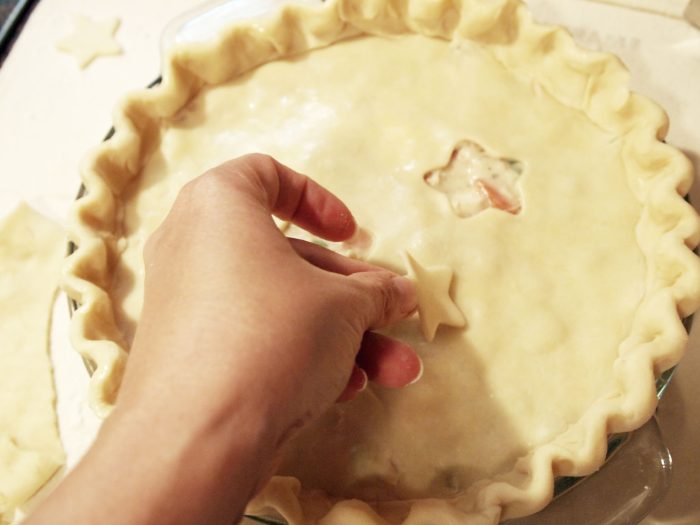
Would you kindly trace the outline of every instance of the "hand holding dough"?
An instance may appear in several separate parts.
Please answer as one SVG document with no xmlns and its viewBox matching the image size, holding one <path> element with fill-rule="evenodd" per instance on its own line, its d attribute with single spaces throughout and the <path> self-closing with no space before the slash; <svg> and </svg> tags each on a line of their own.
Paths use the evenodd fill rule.
<svg viewBox="0 0 700 525">
<path fill-rule="evenodd" d="M 413 283 L 387 270 L 337 254 L 312 243 L 285 238 L 270 218 L 272 213 L 330 241 L 341 241 L 352 236 L 357 226 L 345 204 L 315 182 L 264 155 L 251 155 L 223 164 L 185 186 L 162 225 L 152 234 L 144 250 L 145 284 L 144 306 L 114 412 L 106 421 L 91 451 L 27 523 L 56 525 L 91 522 L 90 517 L 99 514 L 101 523 L 152 523 L 155 514 L 162 523 L 233 523 L 257 487 L 271 475 L 282 446 L 302 427 L 325 412 L 341 396 L 362 386 L 362 377 L 352 373 L 359 351 L 370 378 L 380 385 L 398 387 L 410 383 L 421 372 L 420 361 L 411 348 L 388 337 L 364 335 L 408 316 L 417 308 Z M 119 513 L 104 513 L 104 508 L 120 509 Z"/>
</svg>

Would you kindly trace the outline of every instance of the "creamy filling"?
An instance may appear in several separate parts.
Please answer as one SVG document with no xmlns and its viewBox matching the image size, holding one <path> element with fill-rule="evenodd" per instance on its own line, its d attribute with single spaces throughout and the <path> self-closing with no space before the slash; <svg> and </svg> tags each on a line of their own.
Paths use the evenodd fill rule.
<svg viewBox="0 0 700 525">
<path fill-rule="evenodd" d="M 521 199 L 516 184 L 523 171 L 522 164 L 518 161 L 500 158 L 490 155 L 479 145 L 470 141 L 462 141 L 454 149 L 449 162 L 446 166 L 432 170 L 423 176 L 427 185 L 446 195 L 452 209 L 457 216 L 463 218 L 470 217 L 488 208 L 494 208 L 515 214 L 521 210 Z"/>
</svg>

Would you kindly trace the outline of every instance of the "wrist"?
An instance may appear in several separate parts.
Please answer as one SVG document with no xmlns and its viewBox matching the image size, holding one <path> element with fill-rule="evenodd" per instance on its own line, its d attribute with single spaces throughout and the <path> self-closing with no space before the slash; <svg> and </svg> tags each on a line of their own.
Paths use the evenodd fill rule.
<svg viewBox="0 0 700 525">
<path fill-rule="evenodd" d="M 139 478 L 145 490 L 149 492 L 150 508 L 143 508 L 143 517 L 135 523 L 232 523 L 238 518 L 274 463 L 276 452 L 275 439 L 269 435 L 267 421 L 264 414 L 247 405 L 240 406 L 235 413 L 214 417 L 168 409 L 173 403 L 163 408 L 144 403 L 133 407 L 118 406 L 105 424 L 95 448 L 97 452 L 114 457 L 128 458 L 130 465 L 123 465 L 123 473 L 132 479 Z"/>
<path fill-rule="evenodd" d="M 153 412 L 157 404 L 146 400 L 135 406 L 118 405 L 104 424 L 93 446 L 75 469 L 26 522 L 33 524 L 69 525 L 75 523 L 109 525 L 148 525 L 155 523 L 174 525 L 205 523 L 209 525 L 237 523 L 245 507 L 274 464 L 275 454 L 274 439 L 268 437 L 265 420 L 261 414 L 243 407 L 237 417 L 219 421 L 200 419 L 191 422 L 178 419 L 179 415 L 167 411 Z"/>
</svg>

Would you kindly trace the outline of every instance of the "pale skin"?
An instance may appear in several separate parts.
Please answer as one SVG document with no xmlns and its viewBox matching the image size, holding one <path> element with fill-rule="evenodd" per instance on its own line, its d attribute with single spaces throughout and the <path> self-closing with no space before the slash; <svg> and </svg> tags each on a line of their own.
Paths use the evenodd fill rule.
<svg viewBox="0 0 700 525">
<path fill-rule="evenodd" d="M 115 408 L 83 460 L 25 523 L 29 525 L 121 524 L 208 525 L 237 523 L 248 501 L 273 474 L 281 446 L 300 429 L 337 402 L 350 401 L 371 380 L 379 389 L 408 386 L 420 376 L 422 363 L 410 346 L 371 332 L 411 315 L 417 307 L 413 283 L 384 269 L 340 256 L 313 244 L 286 239 L 271 220 L 272 213 L 332 242 L 350 238 L 358 227 L 346 205 L 314 182 L 264 155 L 250 155 L 223 164 L 189 183 L 181 192 L 165 221 L 149 240 L 144 251 L 146 273 L 143 311 Z"/>
</svg>

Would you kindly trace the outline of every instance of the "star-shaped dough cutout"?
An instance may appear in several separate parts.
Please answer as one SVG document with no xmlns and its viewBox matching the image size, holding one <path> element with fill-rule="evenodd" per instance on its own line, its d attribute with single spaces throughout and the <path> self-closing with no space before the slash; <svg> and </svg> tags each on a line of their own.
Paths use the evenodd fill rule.
<svg viewBox="0 0 700 525">
<path fill-rule="evenodd" d="M 453 276 L 453 270 L 446 266 L 436 266 L 428 268 L 421 265 L 406 251 L 405 258 L 408 275 L 415 283 L 417 292 L 418 304 L 418 310 L 422 332 L 425 339 L 429 342 L 433 340 L 439 324 L 455 327 L 463 327 L 467 324 L 465 317 L 450 296 L 450 287 Z"/>
<path fill-rule="evenodd" d="M 98 21 L 92 20 L 80 15 L 76 15 L 73 31 L 55 45 L 58 49 L 74 56 L 78 61 L 80 67 L 84 68 L 99 56 L 122 54 L 122 49 L 113 36 L 121 23 L 118 18 L 110 18 Z"/>
</svg>

